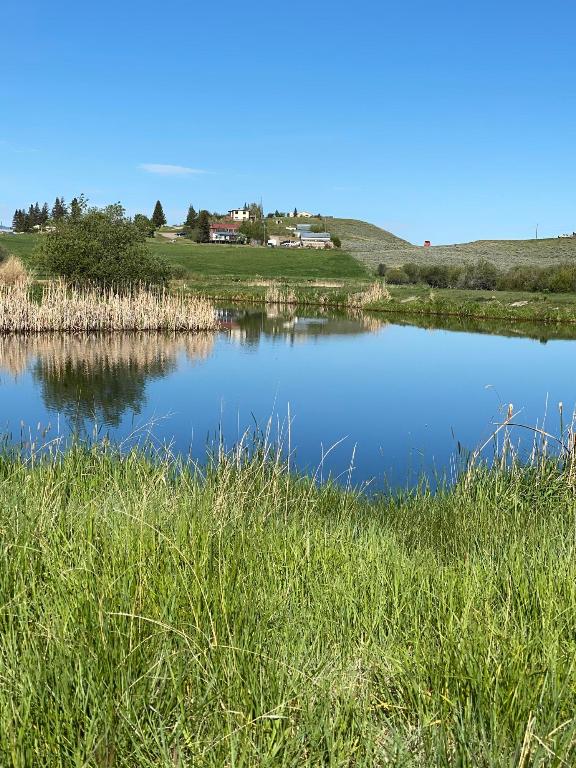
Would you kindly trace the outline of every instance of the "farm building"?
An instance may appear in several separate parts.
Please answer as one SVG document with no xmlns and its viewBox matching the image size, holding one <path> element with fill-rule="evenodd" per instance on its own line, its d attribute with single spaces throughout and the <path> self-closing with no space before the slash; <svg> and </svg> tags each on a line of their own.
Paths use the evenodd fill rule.
<svg viewBox="0 0 576 768">
<path fill-rule="evenodd" d="M 235 222 L 220 221 L 210 225 L 210 242 L 237 242 L 239 238 L 239 224 Z"/>
<path fill-rule="evenodd" d="M 326 248 L 332 248 L 333 246 L 330 234 L 326 232 L 320 233 L 302 231 L 299 233 L 301 241 L 302 247 L 319 249 Z"/>
</svg>

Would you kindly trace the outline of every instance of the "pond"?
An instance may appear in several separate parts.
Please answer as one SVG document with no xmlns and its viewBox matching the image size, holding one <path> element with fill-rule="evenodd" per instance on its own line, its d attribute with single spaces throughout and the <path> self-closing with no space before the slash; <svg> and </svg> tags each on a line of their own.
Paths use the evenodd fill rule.
<svg viewBox="0 0 576 768">
<path fill-rule="evenodd" d="M 520 327 L 508 328 L 443 322 L 444 327 L 419 327 L 381 316 L 328 314 L 305 308 L 269 309 L 221 308 L 222 331 L 208 335 L 165 335 L 153 334 L 5 336 L 0 338 L 0 430 L 9 441 L 40 444 L 76 433 L 88 438 L 108 436 L 127 445 L 146 440 L 170 444 L 172 450 L 201 459 L 220 436 L 230 448 L 245 432 L 267 431 L 272 442 L 281 439 L 295 466 L 325 480 L 328 474 L 355 485 L 369 483 L 371 488 L 412 485 L 422 473 L 450 476 L 460 451 L 472 450 L 484 441 L 503 418 L 510 402 L 526 424 L 541 423 L 547 409 L 547 429 L 559 432 L 558 401 L 562 401 L 569 420 L 576 401 L 576 341 L 566 337 L 572 332 L 554 329 L 549 339 L 541 328 Z"/>
</svg>

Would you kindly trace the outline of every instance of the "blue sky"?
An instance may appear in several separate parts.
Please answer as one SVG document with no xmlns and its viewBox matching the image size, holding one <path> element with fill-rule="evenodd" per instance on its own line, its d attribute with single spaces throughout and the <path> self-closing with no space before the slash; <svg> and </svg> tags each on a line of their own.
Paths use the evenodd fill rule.
<svg viewBox="0 0 576 768">
<path fill-rule="evenodd" d="M 182 220 L 188 204 L 220 211 L 262 197 L 266 210 L 298 208 L 370 220 L 418 244 L 427 238 L 436 243 L 488 238 L 530 238 L 537 223 L 542 237 L 576 229 L 576 8 L 572 0 L 485 2 L 335 2 L 245 3 L 144 2 L 46 3 L 33 0 L 23 7 L 11 2 L 0 9 L 2 36 L 0 51 L 0 217 L 6 224 L 17 206 L 85 193 L 94 205 L 120 200 L 130 213 L 150 211 L 159 197 L 171 222 Z"/>
</svg>

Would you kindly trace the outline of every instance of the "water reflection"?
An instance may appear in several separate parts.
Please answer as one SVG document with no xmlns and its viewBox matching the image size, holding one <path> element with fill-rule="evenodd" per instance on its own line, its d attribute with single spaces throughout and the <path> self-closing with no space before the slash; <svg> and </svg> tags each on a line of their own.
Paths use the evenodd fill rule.
<svg viewBox="0 0 576 768">
<path fill-rule="evenodd" d="M 293 306 L 289 307 L 270 305 L 264 309 L 251 309 L 233 307 L 219 310 L 219 316 L 221 327 L 229 332 L 231 338 L 239 343 L 247 345 L 257 345 L 262 338 L 285 338 L 290 344 L 327 336 L 348 336 L 380 331 L 389 324 L 384 316 L 370 315 L 359 311 L 351 313 L 337 312 L 326 310 Z"/>
<path fill-rule="evenodd" d="M 211 353 L 214 342 L 214 334 L 192 334 L 169 336 L 160 334 L 132 333 L 128 334 L 47 334 L 32 336 L 0 336 L 0 367 L 16 378 L 29 369 L 39 387 L 46 407 L 66 417 L 80 430 L 85 419 L 89 418 L 100 424 L 118 426 L 124 412 L 128 409 L 139 415 L 145 401 L 146 385 L 148 381 L 164 377 L 177 369 L 177 356 L 183 352 L 189 361 L 205 360 Z"/>
</svg>

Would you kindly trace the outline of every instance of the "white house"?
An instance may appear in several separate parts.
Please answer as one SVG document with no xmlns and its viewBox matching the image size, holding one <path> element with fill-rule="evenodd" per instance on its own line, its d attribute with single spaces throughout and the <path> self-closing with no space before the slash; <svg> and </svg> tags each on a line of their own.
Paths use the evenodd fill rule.
<svg viewBox="0 0 576 768">
<path fill-rule="evenodd" d="M 237 221 L 242 222 L 250 220 L 250 211 L 246 207 L 241 209 L 232 209 L 228 211 L 230 217 L 233 221 Z"/>
<path fill-rule="evenodd" d="M 304 211 L 298 211 L 297 209 L 296 216 L 297 217 L 310 218 L 314 218 L 314 214 Z M 294 211 L 286 213 L 287 217 L 291 218 L 295 217 Z"/>
</svg>

